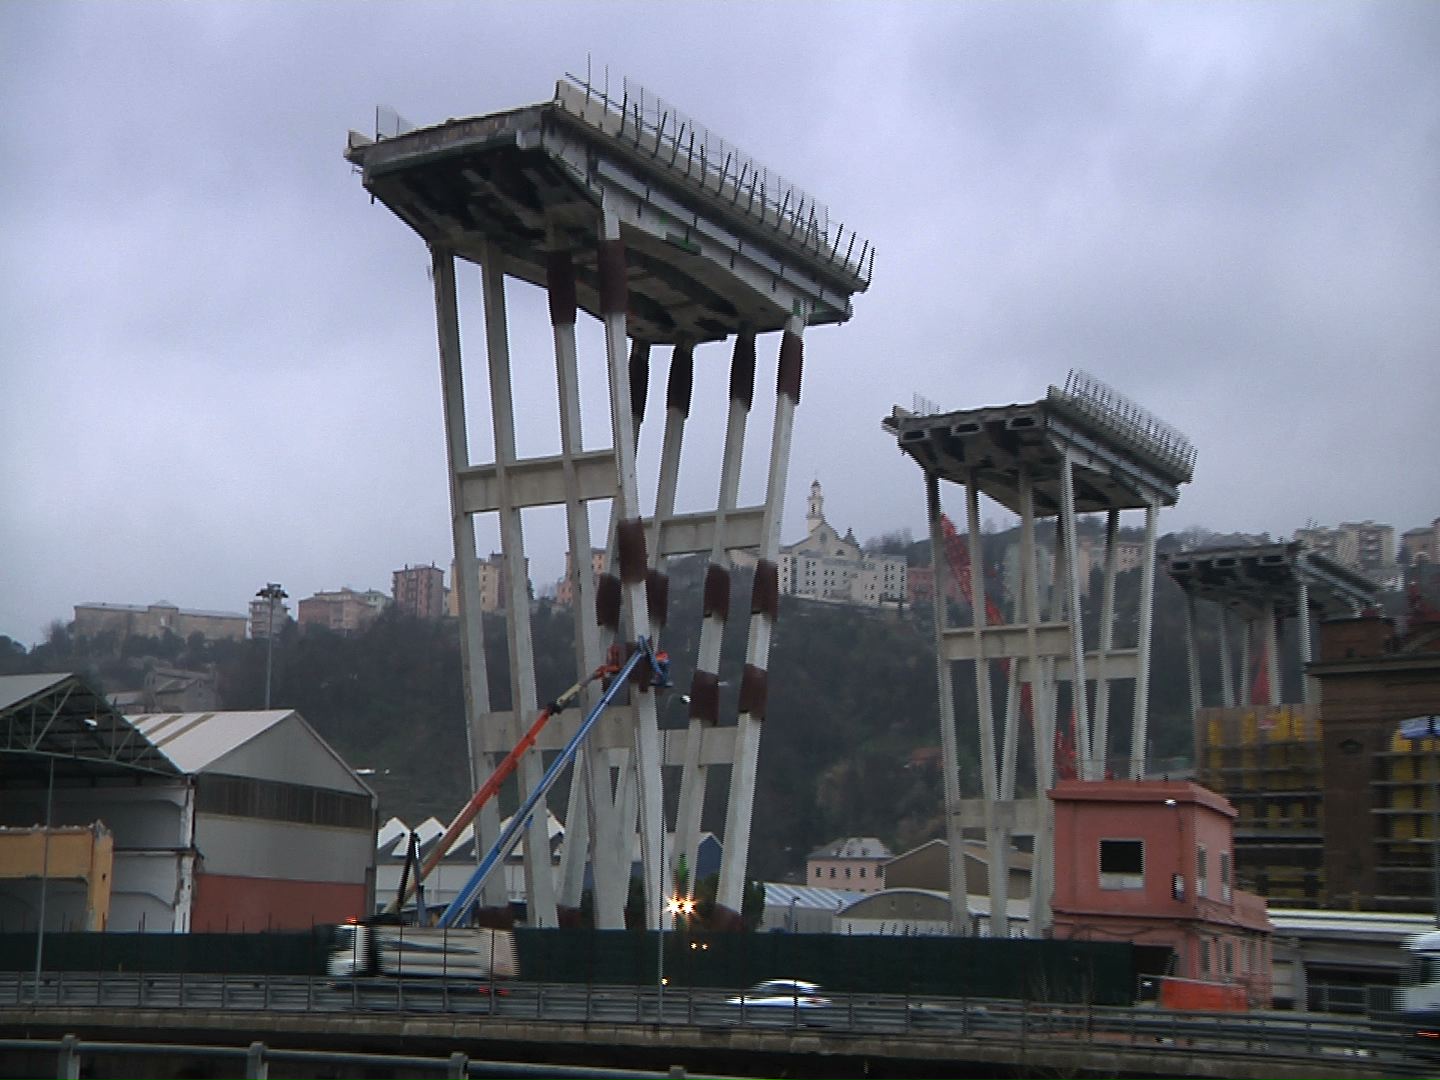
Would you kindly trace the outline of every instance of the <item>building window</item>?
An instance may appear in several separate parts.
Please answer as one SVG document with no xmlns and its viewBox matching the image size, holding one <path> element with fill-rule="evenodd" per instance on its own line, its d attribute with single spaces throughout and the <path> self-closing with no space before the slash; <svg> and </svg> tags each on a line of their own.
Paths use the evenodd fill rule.
<svg viewBox="0 0 1440 1080">
<path fill-rule="evenodd" d="M 863 866 L 859 868 L 859 877 L 863 879 L 867 877 L 867 868 Z"/>
<path fill-rule="evenodd" d="M 1118 839 L 1100 839 L 1099 844 L 1099 884 L 1102 889 L 1144 889 L 1144 842 L 1140 840 Z"/>
<path fill-rule="evenodd" d="M 846 867 L 844 873 L 845 879 L 850 879 L 852 875 L 851 867 Z"/>
<path fill-rule="evenodd" d="M 818 867 L 814 867 L 814 876 L 818 881 L 822 876 L 822 868 Z"/>
<path fill-rule="evenodd" d="M 1208 939 L 1201 939 L 1200 944 L 1199 975 L 1205 975 L 1210 973 L 1210 943 Z"/>
<path fill-rule="evenodd" d="M 829 867 L 829 878 L 833 880 L 836 876 L 836 871 L 834 867 Z"/>
<path fill-rule="evenodd" d="M 1196 850 L 1196 894 L 1200 897 L 1208 896 L 1207 881 L 1207 852 L 1205 846 L 1198 846 Z"/>
<path fill-rule="evenodd" d="M 1233 942 L 1227 938 L 1223 943 L 1223 974 L 1227 976 L 1233 975 L 1234 969 L 1234 957 Z"/>
<path fill-rule="evenodd" d="M 1219 869 L 1221 893 L 1221 899 L 1229 902 L 1232 898 L 1232 853 L 1228 851 L 1222 851 L 1219 856 Z"/>
</svg>

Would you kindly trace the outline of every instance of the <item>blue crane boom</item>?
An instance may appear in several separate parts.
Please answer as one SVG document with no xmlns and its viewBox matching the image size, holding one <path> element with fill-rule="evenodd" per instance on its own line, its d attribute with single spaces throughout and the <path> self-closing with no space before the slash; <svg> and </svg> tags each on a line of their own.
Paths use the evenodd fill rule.
<svg viewBox="0 0 1440 1080">
<path fill-rule="evenodd" d="M 454 927 L 475 903 L 481 887 L 492 871 L 510 851 L 537 803 L 553 785 L 565 767 L 571 763 L 590 730 L 642 660 L 648 661 L 652 669 L 651 686 L 668 686 L 668 664 L 656 655 L 648 638 L 638 640 L 636 650 L 616 672 L 595 706 L 582 722 L 574 735 L 554 760 L 536 787 L 511 817 L 494 844 L 477 865 L 476 870 L 439 918 L 438 926 L 444 928 Z"/>
</svg>

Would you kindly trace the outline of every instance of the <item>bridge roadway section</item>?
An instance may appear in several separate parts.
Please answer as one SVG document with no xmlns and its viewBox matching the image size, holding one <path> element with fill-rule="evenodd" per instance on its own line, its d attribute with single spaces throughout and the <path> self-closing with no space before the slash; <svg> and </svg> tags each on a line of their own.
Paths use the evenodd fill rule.
<svg viewBox="0 0 1440 1080">
<path fill-rule="evenodd" d="M 86 1042 L 166 1043 L 174 1075 L 239 1075 L 238 1068 L 200 1073 L 175 1044 L 242 1049 L 256 1042 L 278 1049 L 430 1057 L 440 1063 L 459 1051 L 472 1062 L 527 1062 L 541 1065 L 641 1070 L 673 1075 L 824 1076 L 1365 1077 L 1434 1076 L 1435 1064 L 1411 1057 L 1402 1032 L 1362 1021 L 1302 1014 L 1186 1015 L 1147 1009 L 1021 1005 L 1011 1002 L 837 994 L 826 1011 L 743 1008 L 727 1004 L 725 992 L 669 989 L 659 1023 L 655 988 L 518 985 L 495 1000 L 471 987 L 437 992 L 384 984 L 340 989 L 321 979 L 74 974 L 43 976 L 38 993 L 29 974 L 0 974 L 0 1033 L 7 1039 L 56 1040 L 71 1034 Z M 13 1043 L 0 1053 L 2 1075 L 54 1075 L 54 1062 L 35 1071 L 36 1054 L 19 1057 Z M 148 1071 L 165 1075 L 165 1055 L 147 1060 Z M 332 1068 L 323 1075 L 378 1075 Z"/>
</svg>

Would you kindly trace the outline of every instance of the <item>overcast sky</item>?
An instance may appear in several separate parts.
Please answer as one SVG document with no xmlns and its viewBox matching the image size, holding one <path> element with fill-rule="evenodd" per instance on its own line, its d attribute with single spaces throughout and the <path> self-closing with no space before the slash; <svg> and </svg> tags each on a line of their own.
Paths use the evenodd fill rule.
<svg viewBox="0 0 1440 1080">
<path fill-rule="evenodd" d="M 1372 519 L 1411 529 L 1440 514 L 1440 374 L 1440 4 L 639 3 L 635 4 L 90 4 L 5 0 L 0 18 L 0 632 L 30 644 L 84 601 L 241 611 L 264 582 L 281 581 L 294 599 L 340 585 L 389 590 L 392 569 L 451 559 L 447 487 L 432 301 L 423 242 L 365 192 L 342 156 L 347 128 L 372 132 L 377 102 L 420 125 L 546 100 L 564 71 L 628 75 L 810 192 L 877 246 L 873 283 L 847 325 L 809 331 L 783 539 L 802 536 L 806 488 L 819 478 L 831 523 L 863 539 L 906 526 L 923 535 L 923 479 L 877 422 L 918 393 L 950 410 L 1036 399 L 1075 366 L 1093 373 L 1188 435 L 1198 448 L 1197 477 L 1160 525 L 1289 534 L 1304 523 Z M 556 447 L 549 323 L 533 289 L 509 293 L 522 455 Z M 698 351 L 693 430 L 686 435 L 681 510 L 714 504 L 729 352 L 718 344 Z M 474 268 L 462 278 L 473 460 L 492 455 Z M 762 498 L 776 342 L 764 337 L 742 500 Z M 601 338 L 592 324 L 580 336 L 589 446 L 608 445 Z M 524 520 L 537 587 L 561 574 L 564 530 L 559 512 L 530 512 Z M 481 555 L 499 544 L 494 520 L 479 519 Z M 652 377 L 653 417 L 664 398 L 664 353 Z M 653 419 L 642 435 L 651 463 L 661 427 Z"/>
</svg>

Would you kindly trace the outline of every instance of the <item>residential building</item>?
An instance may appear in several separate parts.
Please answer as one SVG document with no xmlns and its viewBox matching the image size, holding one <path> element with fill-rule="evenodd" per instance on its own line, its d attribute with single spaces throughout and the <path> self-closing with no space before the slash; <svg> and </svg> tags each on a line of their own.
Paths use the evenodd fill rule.
<svg viewBox="0 0 1440 1080">
<path fill-rule="evenodd" d="M 1305 544 L 1308 549 L 1329 557 L 1350 569 L 1360 571 L 1375 580 L 1380 581 L 1393 577 L 1396 560 L 1395 530 L 1392 526 L 1367 520 L 1363 522 L 1345 522 L 1334 528 L 1312 525 L 1296 530 L 1293 538 Z"/>
<path fill-rule="evenodd" d="M 169 631 L 186 640 L 197 632 L 207 640 L 243 640 L 246 632 L 246 616 L 238 613 L 184 609 L 162 600 L 145 606 L 102 603 L 87 603 L 74 606 L 74 633 L 77 638 L 94 637 L 106 632 L 114 632 L 120 638 L 132 636 L 161 637 Z"/>
<path fill-rule="evenodd" d="M 813 851 L 806 858 L 806 884 L 813 887 L 822 887 L 857 892 L 875 892 L 885 888 L 883 867 L 892 857 L 892 853 L 879 839 L 872 837 L 852 837 L 837 840 Z"/>
<path fill-rule="evenodd" d="M 492 552 L 487 559 L 477 561 L 477 590 L 482 611 L 490 614 L 507 608 L 508 584 L 508 574 L 505 568 L 505 561 L 502 553 Z M 457 584 L 450 591 L 448 602 L 448 613 L 453 617 L 459 617 L 459 588 Z M 457 582 L 455 560 L 451 561 L 451 577 L 452 585 Z M 525 564 L 528 582 L 528 557 Z"/>
<path fill-rule="evenodd" d="M 251 640 L 266 640 L 269 635 L 273 617 L 273 626 L 277 637 L 291 618 L 290 610 L 283 600 L 276 600 L 272 608 L 270 599 L 256 596 L 250 600 L 248 622 Z"/>
<path fill-rule="evenodd" d="M 902 555 L 865 554 L 850 530 L 843 536 L 824 518 L 822 489 L 817 479 L 811 486 L 806 518 L 807 534 L 800 542 L 780 547 L 778 567 L 779 585 L 781 593 L 817 600 L 874 607 L 903 603 L 907 598 L 907 559 Z"/>
<path fill-rule="evenodd" d="M 319 592 L 299 601 L 297 621 L 301 627 L 321 626 L 338 633 L 348 634 L 363 630 L 389 605 L 390 599 L 376 590 L 358 591 L 344 587 L 339 589 Z"/>
<path fill-rule="evenodd" d="M 570 606 L 574 601 L 575 580 L 572 574 L 571 554 L 567 551 L 565 559 L 565 568 L 564 573 L 555 586 L 555 602 L 562 606 Z M 602 548 L 592 548 L 590 560 L 592 573 L 596 579 L 606 572 L 607 560 L 607 551 Z"/>
<path fill-rule="evenodd" d="M 407 563 L 403 569 L 394 571 L 392 575 L 392 598 L 397 610 L 405 614 L 424 619 L 439 619 L 445 612 L 444 570 L 432 565 L 411 567 Z"/>
<path fill-rule="evenodd" d="M 1263 898 L 1235 887 L 1233 875 L 1233 808 L 1226 799 L 1190 781 L 1060 781 L 1049 794 L 1055 808 L 1054 936 L 1060 939 L 1133 942 L 1138 950 L 1168 950 L 1173 958 L 1166 973 L 1182 979 L 1242 986 L 1252 1006 L 1268 1007 L 1271 999 L 1271 925 Z"/>
<path fill-rule="evenodd" d="M 1425 562 L 1433 565 L 1440 562 L 1440 518 L 1436 518 L 1428 525 L 1409 530 L 1402 535 L 1401 546 L 1409 563 Z"/>
</svg>

